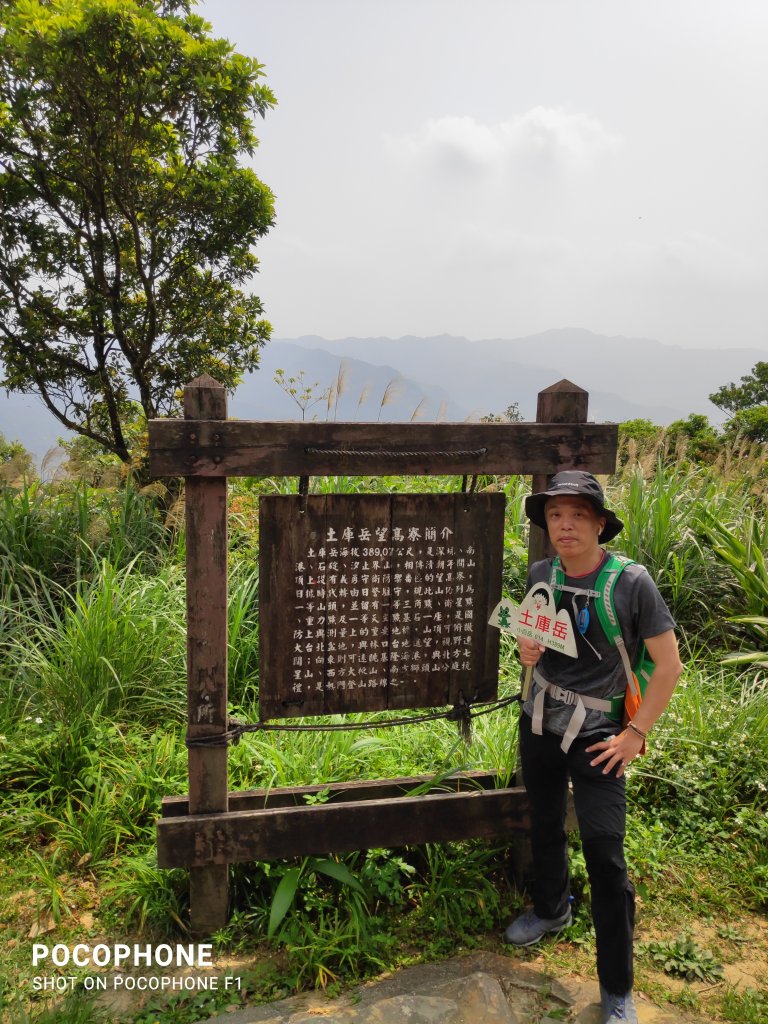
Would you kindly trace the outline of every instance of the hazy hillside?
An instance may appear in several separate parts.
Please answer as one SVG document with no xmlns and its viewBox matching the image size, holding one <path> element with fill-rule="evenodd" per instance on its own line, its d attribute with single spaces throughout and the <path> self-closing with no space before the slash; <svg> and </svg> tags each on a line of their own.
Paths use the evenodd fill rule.
<svg viewBox="0 0 768 1024">
<path fill-rule="evenodd" d="M 637 415 L 664 424 L 693 412 L 704 413 L 714 422 L 721 422 L 722 414 L 707 398 L 718 387 L 747 373 L 766 354 L 757 349 L 688 349 L 663 344 L 652 339 L 602 336 L 580 328 L 555 329 L 522 338 L 473 341 L 448 335 L 430 338 L 405 337 L 398 339 L 373 338 L 330 341 L 312 336 L 293 339 L 296 344 L 377 363 L 386 351 L 386 362 L 402 371 L 405 365 L 413 378 L 429 379 L 466 405 L 500 409 L 516 399 L 526 416 L 534 414 L 536 393 L 542 388 L 565 376 L 591 393 L 590 410 L 595 419 L 624 419 Z"/>
<path fill-rule="evenodd" d="M 230 400 L 231 415 L 239 418 L 301 419 L 301 409 L 275 384 L 274 375 L 278 367 L 288 376 L 302 376 L 318 398 L 338 381 L 341 369 L 342 389 L 337 403 L 329 409 L 327 400 L 316 403 L 307 411 L 307 417 L 368 420 L 463 420 L 502 410 L 516 401 L 525 418 L 534 418 L 537 392 L 565 377 L 590 392 L 590 419 L 613 422 L 642 416 L 662 425 L 694 412 L 707 414 L 712 422 L 722 422 L 722 414 L 707 400 L 709 392 L 748 373 L 766 353 L 756 349 L 695 350 L 665 345 L 651 339 L 601 336 L 582 329 L 555 329 L 523 338 L 474 341 L 448 335 L 430 337 L 324 339 L 317 336 L 274 340 L 265 349 L 260 370 L 248 376 Z M 64 432 L 38 399 L 30 396 L 0 397 L 0 431 L 9 439 L 18 439 L 40 459 Z"/>
</svg>

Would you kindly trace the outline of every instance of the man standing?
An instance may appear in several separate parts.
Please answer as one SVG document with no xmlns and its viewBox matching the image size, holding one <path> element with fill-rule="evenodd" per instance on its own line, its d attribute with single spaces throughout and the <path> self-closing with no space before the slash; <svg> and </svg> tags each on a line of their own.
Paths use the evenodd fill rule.
<svg viewBox="0 0 768 1024">
<path fill-rule="evenodd" d="M 567 609 L 573 620 L 577 646 L 576 659 L 520 638 L 521 664 L 534 667 L 534 685 L 520 715 L 520 752 L 524 783 L 530 799 L 534 872 L 533 907 L 510 924 L 503 936 L 507 942 L 524 947 L 571 924 L 566 832 L 564 825 L 569 778 L 591 887 L 603 1024 L 618 1021 L 638 1022 L 632 994 L 633 978 L 634 888 L 628 878 L 624 853 L 626 805 L 624 772 L 626 765 L 642 752 L 647 734 L 666 707 L 682 671 L 672 617 L 646 569 L 631 562 L 619 574 L 611 595 L 626 652 L 606 638 L 595 607 L 604 595 L 594 588 L 608 556 L 601 546 L 623 530 L 623 523 L 606 507 L 602 488 L 591 473 L 569 470 L 555 475 L 548 490 L 528 496 L 524 511 L 532 522 L 546 530 L 564 576 L 554 573 L 552 558 L 535 563 L 529 570 L 528 590 L 537 583 L 552 582 L 558 607 Z M 609 716 L 612 698 L 627 688 L 627 666 L 643 642 L 654 666 L 642 703 L 630 721 L 618 726 Z"/>
</svg>

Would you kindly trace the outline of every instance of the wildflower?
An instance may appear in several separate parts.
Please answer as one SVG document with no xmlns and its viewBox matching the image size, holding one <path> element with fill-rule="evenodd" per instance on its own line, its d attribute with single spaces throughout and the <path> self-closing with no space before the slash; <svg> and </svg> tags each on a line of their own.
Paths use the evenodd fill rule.
<svg viewBox="0 0 768 1024">
<path fill-rule="evenodd" d="M 35 723 L 38 724 L 43 724 L 43 719 L 40 717 L 36 717 L 35 719 Z"/>
</svg>

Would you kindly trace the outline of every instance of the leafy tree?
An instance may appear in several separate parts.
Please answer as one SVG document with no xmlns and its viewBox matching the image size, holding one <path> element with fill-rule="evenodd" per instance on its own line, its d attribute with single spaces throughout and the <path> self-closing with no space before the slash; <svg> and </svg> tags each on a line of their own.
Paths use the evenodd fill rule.
<svg viewBox="0 0 768 1024">
<path fill-rule="evenodd" d="M 663 428 L 644 418 L 636 418 L 619 423 L 618 434 L 618 460 L 620 465 L 624 465 L 634 458 L 644 456 L 653 451 L 660 443 L 664 432 Z"/>
<path fill-rule="evenodd" d="M 34 465 L 33 458 L 21 442 L 15 441 L 8 441 L 2 433 L 0 433 L 0 484 L 9 483 L 34 476 Z"/>
<path fill-rule="evenodd" d="M 750 374 L 743 376 L 740 384 L 733 383 L 723 386 L 708 397 L 719 408 L 728 413 L 731 417 L 727 425 L 729 432 L 741 433 L 754 440 L 768 441 L 768 362 L 758 361 Z"/>
<path fill-rule="evenodd" d="M 68 478 L 86 483 L 93 487 L 114 487 L 120 485 L 131 471 L 136 469 L 147 456 L 147 425 L 141 406 L 137 403 L 132 403 L 126 408 L 121 421 L 122 429 L 132 456 L 132 463 L 130 467 L 121 461 L 114 452 L 107 451 L 98 443 L 89 437 L 79 434 L 73 437 L 57 439 L 59 447 L 65 455 L 58 471 Z"/>
<path fill-rule="evenodd" d="M 719 452 L 721 438 L 714 427 L 709 423 L 708 417 L 702 414 L 690 414 L 685 420 L 676 420 L 667 427 L 666 431 L 667 445 L 670 454 L 674 456 L 677 447 L 682 440 L 685 446 L 686 453 L 691 460 L 698 462 L 713 462 Z"/>
<path fill-rule="evenodd" d="M 642 418 L 636 418 L 619 423 L 618 435 L 620 444 L 632 440 L 639 446 L 643 448 L 652 446 L 660 440 L 663 429 L 648 419 Z"/>
<path fill-rule="evenodd" d="M 13 391 L 38 393 L 59 422 L 130 464 L 133 405 L 138 402 L 146 419 L 176 412 L 181 386 L 205 371 L 232 388 L 244 371 L 253 369 L 270 330 L 258 298 L 242 290 L 258 266 L 252 248 L 273 222 L 273 195 L 240 159 L 254 152 L 253 114 L 264 114 L 276 101 L 261 82 L 262 66 L 210 35 L 210 26 L 190 10 L 192 0 L 0 0 L 0 311 L 0 358 L 6 371 L 1 385 Z"/>
</svg>

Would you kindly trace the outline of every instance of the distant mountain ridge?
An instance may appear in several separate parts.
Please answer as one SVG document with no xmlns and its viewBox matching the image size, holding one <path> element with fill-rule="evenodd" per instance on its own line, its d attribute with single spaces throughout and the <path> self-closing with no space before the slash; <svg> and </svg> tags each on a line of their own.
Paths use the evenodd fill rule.
<svg viewBox="0 0 768 1024">
<path fill-rule="evenodd" d="M 722 422 L 722 414 L 707 398 L 717 388 L 746 374 L 767 354 L 757 349 L 688 349 L 663 344 L 652 339 L 603 336 L 581 328 L 563 328 L 514 339 L 471 340 L 457 336 L 325 339 L 316 335 L 272 340 L 264 350 L 259 371 L 247 376 L 229 401 L 230 416 L 251 419 L 301 419 L 301 408 L 273 381 L 277 368 L 287 377 L 300 377 L 318 399 L 333 386 L 333 401 L 320 400 L 305 411 L 308 419 L 405 421 L 410 419 L 460 421 L 502 411 L 516 401 L 525 420 L 535 418 L 537 392 L 565 377 L 589 392 L 589 417 L 596 422 L 646 418 L 662 425 L 696 412 L 706 414 L 714 424 Z M 20 440 L 39 460 L 64 432 L 36 397 L 0 394 L 0 432 L 9 440 Z"/>
<path fill-rule="evenodd" d="M 582 328 L 562 328 L 514 339 L 471 340 L 449 335 L 426 338 L 349 338 L 333 341 L 312 336 L 291 339 L 292 344 L 307 348 L 318 348 L 342 358 L 352 355 L 375 363 L 385 350 L 387 362 L 400 370 L 407 365 L 410 379 L 430 379 L 464 404 L 499 411 L 516 400 L 526 418 L 534 416 L 537 391 L 565 377 L 590 392 L 590 415 L 597 420 L 621 420 L 641 415 L 663 425 L 694 412 L 706 414 L 713 422 L 722 422 L 722 414 L 707 398 L 720 386 L 748 373 L 757 361 L 767 356 L 758 349 L 690 349 L 663 344 L 653 339 L 599 335 Z"/>
</svg>

